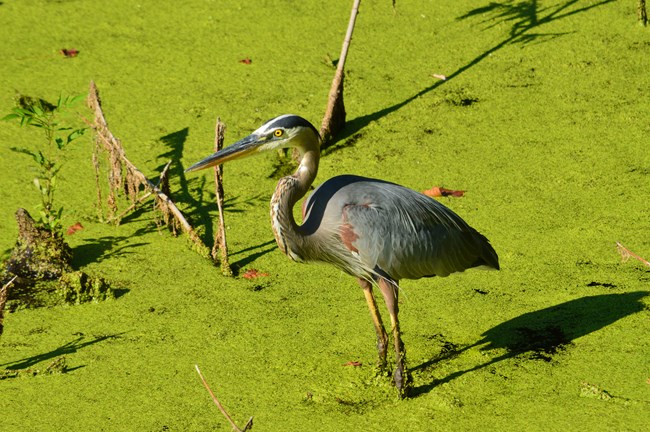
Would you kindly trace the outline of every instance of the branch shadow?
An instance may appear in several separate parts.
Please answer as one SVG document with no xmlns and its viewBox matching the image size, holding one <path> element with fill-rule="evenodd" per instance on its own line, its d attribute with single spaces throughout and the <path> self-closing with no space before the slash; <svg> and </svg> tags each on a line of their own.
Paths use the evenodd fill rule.
<svg viewBox="0 0 650 432">
<path fill-rule="evenodd" d="M 87 341 L 83 341 L 84 337 L 81 336 L 55 349 L 48 352 L 29 357 L 23 359 L 5 363 L 0 365 L 0 367 L 4 367 L 8 370 L 14 370 L 27 369 L 32 367 L 39 363 L 65 355 L 73 354 L 86 347 L 110 339 L 119 338 L 123 333 L 101 336 Z"/>
<path fill-rule="evenodd" d="M 529 0 L 523 1 L 505 0 L 507 1 L 492 2 L 486 6 L 473 9 L 461 16 L 457 20 L 471 19 L 480 16 L 484 16 L 483 23 L 493 22 L 485 28 L 488 29 L 508 22 L 511 26 L 509 36 L 474 58 L 446 77 L 445 81 L 437 81 L 404 100 L 372 113 L 357 117 L 347 122 L 340 135 L 334 138 L 326 147 L 329 153 L 348 146 L 345 142 L 341 145 L 341 141 L 346 141 L 351 138 L 353 142 L 359 137 L 358 133 L 372 122 L 380 119 L 398 110 L 419 98 L 447 83 L 480 63 L 490 55 L 509 45 L 516 44 L 528 45 L 534 42 L 541 43 L 561 36 L 567 33 L 546 33 L 536 31 L 542 26 L 571 16 L 586 12 L 617 0 L 603 0 L 571 10 L 582 0 L 570 0 L 559 4 L 546 7 L 540 7 L 538 0 Z"/>
<path fill-rule="evenodd" d="M 156 158 L 161 159 L 161 165 L 156 169 L 161 172 L 168 160 L 172 161 L 168 173 L 169 177 L 178 179 L 179 190 L 174 191 L 174 196 L 171 198 L 178 204 L 182 203 L 188 206 L 189 211 L 184 211 L 188 217 L 192 217 L 195 222 L 206 228 L 202 240 L 207 245 L 211 245 L 214 238 L 214 228 L 209 212 L 205 208 L 205 197 L 204 188 L 206 185 L 206 178 L 203 176 L 188 180 L 185 174 L 185 169 L 182 161 L 186 141 L 189 134 L 189 128 L 187 127 L 166 135 L 159 138 L 159 142 L 167 149 Z"/>
<path fill-rule="evenodd" d="M 641 300 L 650 294 L 647 290 L 620 294 L 608 294 L 584 297 L 533 312 L 529 312 L 502 323 L 486 331 L 477 342 L 459 349 L 453 346 L 439 355 L 409 370 L 427 372 L 435 368 L 436 364 L 458 356 L 467 350 L 479 346 L 482 351 L 505 350 L 506 352 L 487 361 L 465 370 L 460 370 L 440 379 L 434 379 L 429 382 L 414 388 L 412 396 L 418 396 L 429 392 L 438 385 L 447 383 L 467 373 L 479 370 L 505 360 L 520 356 L 530 360 L 552 361 L 554 355 L 561 352 L 571 345 L 574 340 L 604 328 L 625 317 L 648 309 Z"/>
<path fill-rule="evenodd" d="M 122 236 L 105 236 L 92 239 L 85 239 L 83 244 L 74 247 L 72 262 L 73 269 L 79 269 L 92 263 L 100 262 L 113 257 L 118 257 L 128 255 L 134 253 L 133 249 L 147 245 L 147 242 L 133 242 L 133 239 L 138 237 L 150 229 L 144 228 L 136 231 L 134 235 Z"/>
<path fill-rule="evenodd" d="M 159 140 L 167 150 L 157 157 L 162 160 L 161 165 L 157 168 L 160 172 L 169 160 L 173 161 L 169 169 L 169 176 L 178 179 L 179 189 L 174 191 L 172 199 L 178 204 L 182 204 L 184 214 L 190 219 L 193 226 L 198 225 L 204 228 L 201 235 L 201 239 L 208 247 L 213 245 L 216 225 L 215 216 L 217 212 L 216 195 L 215 190 L 210 191 L 208 185 L 210 176 L 203 175 L 188 179 L 185 174 L 185 168 L 182 161 L 185 143 L 189 134 L 189 128 L 187 127 L 159 138 Z M 269 200 L 261 194 L 246 199 L 236 196 L 227 197 L 224 201 L 224 213 L 243 213 L 246 209 L 257 205 L 262 202 L 266 205 Z"/>
<path fill-rule="evenodd" d="M 235 261 L 231 262 L 231 266 L 236 273 L 237 273 L 246 266 L 260 257 L 276 249 L 275 240 L 271 240 L 243 249 L 228 255 L 231 258 L 241 254 L 246 254 L 244 257 Z"/>
</svg>

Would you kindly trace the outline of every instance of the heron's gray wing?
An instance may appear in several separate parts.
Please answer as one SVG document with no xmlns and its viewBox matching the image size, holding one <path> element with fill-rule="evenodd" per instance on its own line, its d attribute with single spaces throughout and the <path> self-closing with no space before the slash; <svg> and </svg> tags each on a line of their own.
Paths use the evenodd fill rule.
<svg viewBox="0 0 650 432">
<path fill-rule="evenodd" d="M 348 184 L 338 192 L 346 202 L 342 209 L 342 221 L 349 225 L 354 234 L 351 244 L 365 266 L 382 271 L 395 280 L 404 278 L 415 279 L 427 276 L 444 276 L 476 266 L 483 265 L 498 268 L 498 258 L 486 238 L 472 228 L 462 219 L 452 211 L 431 198 L 410 189 L 391 183 L 370 179 L 364 179 Z"/>
</svg>

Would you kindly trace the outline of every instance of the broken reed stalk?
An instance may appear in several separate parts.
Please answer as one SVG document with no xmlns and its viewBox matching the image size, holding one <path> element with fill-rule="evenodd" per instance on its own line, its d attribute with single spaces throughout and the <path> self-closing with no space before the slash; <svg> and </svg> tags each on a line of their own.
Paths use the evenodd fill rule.
<svg viewBox="0 0 650 432">
<path fill-rule="evenodd" d="M 223 175 L 223 165 L 218 165 L 214 167 L 215 183 L 215 193 L 219 217 L 218 227 L 216 231 L 211 255 L 215 263 L 220 262 L 222 274 L 225 276 L 231 277 L 233 273 L 228 260 L 228 253 L 225 229 L 224 212 L 223 208 L 224 204 Z M 215 129 L 215 143 L 214 152 L 220 151 L 223 147 L 225 132 L 225 124 L 221 122 L 220 118 L 217 118 Z"/>
<path fill-rule="evenodd" d="M 253 423 L 253 419 L 252 415 L 242 430 L 239 428 L 227 412 L 211 389 L 203 375 L 200 370 L 198 365 L 195 365 L 196 370 L 204 386 L 211 396 L 213 401 L 218 408 L 224 416 L 228 421 L 234 430 L 238 432 L 244 432 L 252 429 Z"/>
<path fill-rule="evenodd" d="M 9 288 L 14 281 L 18 277 L 15 276 L 0 288 L 0 335 L 2 335 L 4 327 L 4 310 L 9 293 Z"/>
<path fill-rule="evenodd" d="M 94 113 L 94 119 L 93 123 L 87 122 L 95 132 L 96 138 L 95 153 L 99 151 L 101 143 L 108 155 L 110 165 L 109 170 L 109 177 L 110 189 L 107 201 L 110 213 L 109 219 L 119 221 L 115 215 L 117 211 L 116 198 L 120 190 L 125 190 L 133 204 L 141 200 L 136 196 L 141 185 L 155 196 L 157 207 L 162 210 L 166 224 L 178 224 L 196 246 L 202 255 L 209 256 L 208 249 L 177 207 L 165 192 L 166 176 L 162 175 L 159 185 L 153 183 L 128 159 L 120 142 L 109 130 L 101 105 L 99 94 L 95 83 L 91 80 L 88 98 L 88 106 Z M 95 166 L 97 183 L 99 187 L 99 165 L 97 155 L 95 154 L 92 161 Z M 122 177 L 123 168 L 126 172 L 126 185 Z M 101 194 L 98 187 L 98 197 L 101 207 Z M 175 232 L 175 225 L 170 225 Z"/>
<path fill-rule="evenodd" d="M 332 137 L 339 133 L 344 126 L 346 117 L 343 94 L 344 86 L 344 67 L 352 36 L 361 0 L 354 0 L 346 34 L 343 43 L 335 74 L 328 97 L 328 102 L 326 110 L 321 126 L 320 133 L 322 138 L 323 148 L 326 148 Z"/>
<path fill-rule="evenodd" d="M 650 267 L 650 263 L 649 261 L 634 253 L 617 241 L 616 243 L 617 249 L 619 253 L 621 256 L 623 262 L 626 262 L 631 257 Z"/>
</svg>

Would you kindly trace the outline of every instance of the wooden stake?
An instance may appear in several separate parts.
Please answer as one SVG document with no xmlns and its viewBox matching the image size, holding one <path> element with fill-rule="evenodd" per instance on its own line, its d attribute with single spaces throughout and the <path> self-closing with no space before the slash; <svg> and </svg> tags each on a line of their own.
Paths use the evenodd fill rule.
<svg viewBox="0 0 650 432">
<path fill-rule="evenodd" d="M 229 277 L 234 276 L 228 260 L 228 252 L 226 238 L 224 215 L 223 207 L 224 203 L 223 176 L 223 165 L 218 165 L 214 167 L 215 181 L 215 192 L 219 218 L 218 228 L 215 234 L 214 243 L 211 254 L 215 263 L 220 262 L 222 274 Z M 225 126 L 218 117 L 215 128 L 215 141 L 214 152 L 220 151 L 223 147 L 225 132 Z"/>
<path fill-rule="evenodd" d="M 347 30 L 344 40 L 335 75 L 330 89 L 326 111 L 321 126 L 320 133 L 323 140 L 323 147 L 325 148 L 332 137 L 339 133 L 344 128 L 346 115 L 345 110 L 343 96 L 344 67 L 352 36 L 361 0 L 354 0 Z"/>
</svg>

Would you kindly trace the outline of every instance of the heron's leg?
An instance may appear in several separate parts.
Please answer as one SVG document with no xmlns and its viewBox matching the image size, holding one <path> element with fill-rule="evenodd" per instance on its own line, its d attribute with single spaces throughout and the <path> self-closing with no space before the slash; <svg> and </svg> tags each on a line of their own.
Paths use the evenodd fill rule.
<svg viewBox="0 0 650 432">
<path fill-rule="evenodd" d="M 382 277 L 378 281 L 379 286 L 384 298 L 391 320 L 391 325 L 393 336 L 396 359 L 396 363 L 394 375 L 394 382 L 401 395 L 399 396 L 404 396 L 410 383 L 405 364 L 406 362 L 406 354 L 404 345 L 401 339 L 400 329 L 398 315 L 399 310 L 398 301 L 398 285 L 397 281 L 392 281 Z"/>
<path fill-rule="evenodd" d="M 382 370 L 386 365 L 386 360 L 388 336 L 383 325 L 381 317 L 372 290 L 372 284 L 366 280 L 360 278 L 358 280 L 361 287 L 363 288 L 365 297 L 369 308 L 377 336 L 377 348 L 379 356 L 379 366 Z"/>
</svg>

